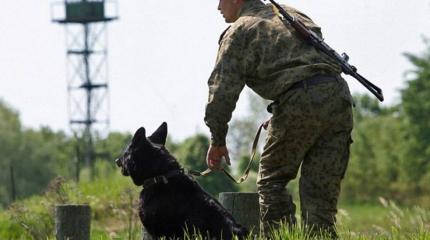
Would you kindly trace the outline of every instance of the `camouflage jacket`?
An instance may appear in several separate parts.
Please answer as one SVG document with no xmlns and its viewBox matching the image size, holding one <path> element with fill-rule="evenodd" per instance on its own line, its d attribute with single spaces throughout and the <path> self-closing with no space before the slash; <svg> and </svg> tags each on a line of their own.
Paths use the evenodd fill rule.
<svg viewBox="0 0 430 240">
<path fill-rule="evenodd" d="M 211 144 L 221 146 L 225 145 L 225 139 L 227 134 L 229 122 L 240 94 L 245 84 L 262 97 L 269 100 L 275 100 L 294 83 L 318 74 L 337 74 L 341 72 L 341 68 L 326 56 L 300 38 L 292 26 L 283 23 L 274 13 L 271 5 L 266 5 L 259 0 L 247 0 L 241 10 L 239 18 L 222 35 L 219 44 L 219 49 L 214 69 L 208 81 L 209 89 L 209 96 L 204 120 L 211 132 Z M 321 29 L 307 16 L 291 7 L 283 6 L 287 12 L 298 18 L 308 27 L 321 36 Z"/>
</svg>

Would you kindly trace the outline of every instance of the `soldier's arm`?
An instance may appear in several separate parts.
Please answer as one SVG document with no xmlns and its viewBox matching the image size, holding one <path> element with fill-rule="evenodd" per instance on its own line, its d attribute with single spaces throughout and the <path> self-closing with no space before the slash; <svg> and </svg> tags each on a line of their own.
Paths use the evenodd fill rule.
<svg viewBox="0 0 430 240">
<path fill-rule="evenodd" d="M 211 144 L 217 146 L 224 146 L 228 128 L 228 123 L 230 120 L 240 94 L 245 84 L 242 73 L 243 71 L 242 61 L 243 57 L 243 37 L 242 39 L 237 32 L 232 34 L 227 34 L 221 42 L 215 67 L 208 81 L 209 89 L 209 96 L 204 120 L 206 124 L 210 129 L 211 133 Z"/>
</svg>

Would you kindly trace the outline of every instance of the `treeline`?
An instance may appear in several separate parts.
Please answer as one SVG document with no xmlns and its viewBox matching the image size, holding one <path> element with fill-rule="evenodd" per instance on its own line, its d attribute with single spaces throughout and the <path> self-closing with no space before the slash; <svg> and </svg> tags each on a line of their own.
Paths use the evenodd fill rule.
<svg viewBox="0 0 430 240">
<path fill-rule="evenodd" d="M 18 112 L 1 100 L 0 101 L 0 206 L 5 205 L 18 199 L 43 192 L 50 181 L 57 176 L 62 176 L 67 179 L 75 179 L 81 175 L 88 175 L 88 171 L 81 171 L 78 175 L 77 152 L 78 146 L 75 138 L 67 135 L 61 131 L 56 132 L 47 127 L 42 127 L 36 130 L 22 126 Z M 120 152 L 130 137 L 130 134 L 112 133 L 105 139 L 96 139 L 96 152 L 101 153 L 97 160 L 108 160 L 112 161 Z"/>
<path fill-rule="evenodd" d="M 0 206 L 5 206 L 17 199 L 21 199 L 34 194 L 42 193 L 53 178 L 60 176 L 69 180 L 78 180 L 87 181 L 91 179 L 89 171 L 77 156 L 80 149 L 75 138 L 60 131 L 56 132 L 47 127 L 43 127 L 37 130 L 23 127 L 19 118 L 19 113 L 0 99 Z M 114 161 L 121 153 L 131 138 L 131 133 L 112 132 L 105 138 L 96 137 L 94 140 L 96 157 L 95 177 L 107 177 L 120 170 L 115 166 Z M 168 140 L 167 147 L 187 169 L 202 171 L 206 169 L 205 157 L 209 144 L 208 136 L 197 134 L 177 144 Z M 200 182 L 206 190 L 215 195 L 223 191 L 238 191 L 237 186 L 216 172 L 211 176 L 199 179 Z"/>
<path fill-rule="evenodd" d="M 401 102 L 394 106 L 382 106 L 375 100 L 367 96 L 356 97 L 354 142 L 352 149 L 349 169 L 344 183 L 343 194 L 346 199 L 351 200 L 365 201 L 381 196 L 392 199 L 405 204 L 418 204 L 430 206 L 430 43 L 426 40 L 427 49 L 422 55 L 405 54 L 406 58 L 414 65 L 413 69 L 406 73 L 406 85 L 401 91 Z"/>
<path fill-rule="evenodd" d="M 343 183 L 342 200 L 350 202 L 363 202 L 376 201 L 378 197 L 392 199 L 404 204 L 418 204 L 430 207 L 430 44 L 426 44 L 428 48 L 422 55 L 405 54 L 414 67 L 406 76 L 406 85 L 401 91 L 401 102 L 391 106 L 382 105 L 372 97 L 365 95 L 355 95 L 354 117 L 355 121 L 350 161 L 347 173 Z M 78 145 L 75 139 L 61 131 L 56 132 L 45 126 L 36 130 L 22 126 L 17 111 L 0 100 L 0 204 L 4 206 L 16 199 L 43 192 L 50 180 L 57 176 L 62 176 L 67 179 L 86 178 L 87 172 L 85 168 L 77 173 L 78 167 L 76 155 Z M 237 175 L 245 168 L 256 129 L 268 116 L 264 109 L 267 103 L 250 96 L 250 107 L 248 114 L 231 121 L 228 141 L 231 157 L 236 160 L 232 167 L 233 173 Z M 197 134 L 179 142 L 168 141 L 167 147 L 185 168 L 196 170 L 206 170 L 205 157 L 209 142 L 207 135 Z M 107 177 L 117 170 L 113 161 L 120 153 L 131 137 L 131 133 L 111 133 L 105 138 L 95 138 L 95 143 L 98 162 L 108 162 L 104 166 L 111 166 L 95 173 Z M 255 191 L 257 164 L 255 162 L 250 178 L 245 184 L 238 186 L 230 181 L 220 173 L 198 179 L 206 190 L 215 195 L 222 191 Z M 291 191 L 297 191 L 295 183 L 290 185 Z M 260 140 L 260 146 L 265 143 Z"/>
</svg>

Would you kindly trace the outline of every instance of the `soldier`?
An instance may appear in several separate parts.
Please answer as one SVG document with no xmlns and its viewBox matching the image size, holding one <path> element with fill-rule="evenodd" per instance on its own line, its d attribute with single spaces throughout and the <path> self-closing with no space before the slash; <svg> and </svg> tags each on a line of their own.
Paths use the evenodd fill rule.
<svg viewBox="0 0 430 240">
<path fill-rule="evenodd" d="M 204 120 L 211 133 L 211 145 L 207 154 L 207 165 L 213 170 L 219 170 L 222 157 L 230 164 L 225 140 L 229 122 L 237 100 L 245 84 L 263 98 L 274 101 L 268 108 L 273 115 L 268 126 L 268 137 L 260 160 L 257 184 L 259 196 L 261 228 L 263 234 L 268 235 L 270 227 L 277 227 L 281 221 L 291 225 L 295 225 L 295 205 L 285 186 L 295 178 L 300 167 L 301 171 L 299 182 L 300 200 L 302 219 L 312 233 L 327 232 L 336 238 L 335 217 L 341 182 L 348 164 L 352 126 L 352 100 L 347 83 L 340 77 L 341 67 L 328 57 L 304 41 L 291 26 L 282 22 L 275 13 L 271 5 L 266 5 L 259 0 L 220 0 L 218 7 L 226 22 L 231 24 L 220 38 L 218 55 L 214 69 L 209 79 L 209 96 Z M 321 30 L 308 16 L 289 6 L 283 6 L 287 12 L 301 20 L 306 26 L 321 36 Z"/>
</svg>

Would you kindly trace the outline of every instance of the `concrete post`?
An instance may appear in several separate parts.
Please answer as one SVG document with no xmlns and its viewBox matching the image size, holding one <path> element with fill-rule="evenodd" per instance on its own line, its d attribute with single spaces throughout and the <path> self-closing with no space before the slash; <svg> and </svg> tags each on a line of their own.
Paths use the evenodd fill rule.
<svg viewBox="0 0 430 240">
<path fill-rule="evenodd" d="M 250 193 L 228 192 L 223 192 L 219 194 L 219 200 L 222 205 L 231 213 L 238 223 L 242 224 L 255 234 L 259 234 L 259 208 L 258 193 Z"/>
<path fill-rule="evenodd" d="M 57 205 L 55 208 L 55 235 L 57 240 L 90 240 L 91 209 L 88 205 Z"/>
</svg>

